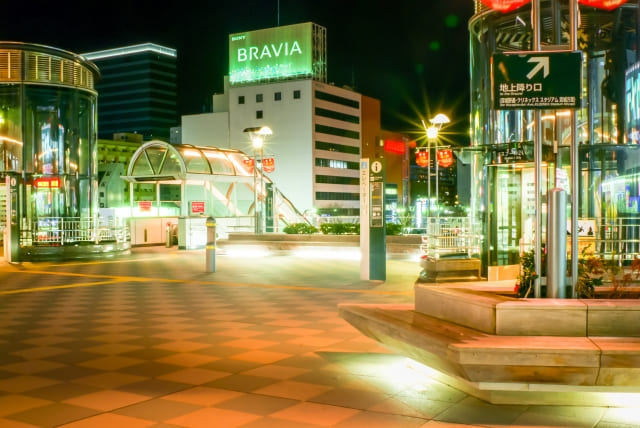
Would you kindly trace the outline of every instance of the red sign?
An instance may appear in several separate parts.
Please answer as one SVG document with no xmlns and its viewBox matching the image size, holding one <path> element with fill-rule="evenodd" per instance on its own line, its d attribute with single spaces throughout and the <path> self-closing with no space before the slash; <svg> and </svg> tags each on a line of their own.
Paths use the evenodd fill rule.
<svg viewBox="0 0 640 428">
<path fill-rule="evenodd" d="M 39 177 L 41 178 L 36 178 L 34 181 L 34 186 L 39 189 L 46 188 L 46 189 L 51 188 L 60 188 L 60 179 L 57 177 Z"/>
<path fill-rule="evenodd" d="M 194 213 L 204 213 L 205 211 L 205 202 L 203 201 L 191 201 L 191 212 Z"/>
<path fill-rule="evenodd" d="M 146 212 L 151 211 L 152 205 L 152 201 L 139 201 L 138 204 L 140 211 Z"/>
<path fill-rule="evenodd" d="M 270 173 L 274 171 L 275 169 L 275 159 L 273 158 L 263 158 L 262 163 L 263 171 L 266 172 Z"/>
<path fill-rule="evenodd" d="M 437 155 L 437 159 L 439 166 L 446 168 L 451 166 L 452 165 L 454 160 L 453 155 L 453 153 L 451 149 L 445 149 L 441 150 L 438 150 Z"/>
<path fill-rule="evenodd" d="M 480 1 L 493 10 L 501 11 L 499 12 L 505 13 L 518 8 L 530 2 L 530 0 L 482 0 Z"/>
<path fill-rule="evenodd" d="M 578 0 L 578 2 L 586 6 L 604 9 L 606 10 L 610 10 L 614 9 L 618 7 L 628 0 Z"/>
<path fill-rule="evenodd" d="M 253 173 L 254 165 L 254 159 L 250 158 L 244 158 L 243 161 L 244 165 L 246 166 L 249 173 Z"/>
<path fill-rule="evenodd" d="M 402 141 L 388 140 L 384 140 L 384 150 L 387 152 L 398 154 L 404 154 L 405 152 L 405 143 Z"/>
<path fill-rule="evenodd" d="M 416 154 L 416 164 L 421 167 L 425 167 L 429 165 L 429 152 L 427 151 L 417 151 Z"/>
</svg>

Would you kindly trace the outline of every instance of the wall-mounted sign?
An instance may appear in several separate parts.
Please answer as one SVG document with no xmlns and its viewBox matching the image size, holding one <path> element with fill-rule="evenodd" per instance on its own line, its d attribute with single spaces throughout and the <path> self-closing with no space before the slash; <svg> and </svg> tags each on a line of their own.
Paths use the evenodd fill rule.
<svg viewBox="0 0 640 428">
<path fill-rule="evenodd" d="M 57 177 L 39 177 L 34 180 L 34 187 L 41 189 L 60 188 L 60 179 Z"/>
<path fill-rule="evenodd" d="M 392 140 L 384 140 L 384 150 L 387 152 L 397 154 L 404 154 L 406 145 L 404 141 Z"/>
<path fill-rule="evenodd" d="M 229 37 L 229 79 L 231 84 L 236 84 L 283 78 L 313 76 L 312 22 L 232 34 Z"/>
<path fill-rule="evenodd" d="M 493 104 L 495 109 L 528 109 L 579 108 L 581 104 L 582 62 L 582 52 L 556 51 L 554 52 L 530 52 L 494 53 L 491 58 L 492 63 Z"/>
<path fill-rule="evenodd" d="M 191 201 L 191 213 L 194 214 L 201 214 L 205 212 L 205 202 L 203 201 Z"/>
<path fill-rule="evenodd" d="M 152 207 L 152 201 L 138 201 L 138 206 L 140 211 L 143 212 L 147 212 L 151 211 Z"/>
</svg>

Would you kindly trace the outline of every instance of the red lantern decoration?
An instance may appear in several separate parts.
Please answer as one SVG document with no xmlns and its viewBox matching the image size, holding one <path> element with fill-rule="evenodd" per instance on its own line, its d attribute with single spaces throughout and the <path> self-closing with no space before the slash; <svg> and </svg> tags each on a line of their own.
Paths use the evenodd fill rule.
<svg viewBox="0 0 640 428">
<path fill-rule="evenodd" d="M 439 150 L 437 153 L 437 159 L 439 166 L 443 167 L 444 168 L 450 167 L 453 163 L 454 159 L 453 157 L 453 153 L 451 149 L 442 149 L 444 150 Z"/>
<path fill-rule="evenodd" d="M 609 10 L 615 9 L 625 3 L 628 0 L 578 0 L 579 3 L 586 6 Z"/>
<path fill-rule="evenodd" d="M 530 2 L 532 0 L 482 0 L 480 1 L 490 8 L 504 13 L 514 10 Z"/>
<path fill-rule="evenodd" d="M 249 173 L 253 173 L 254 165 L 254 159 L 252 158 L 244 158 L 243 161 L 244 165 L 246 166 Z"/>
<path fill-rule="evenodd" d="M 262 161 L 262 167 L 264 172 L 272 173 L 275 169 L 275 159 L 273 158 L 264 158 Z"/>
<path fill-rule="evenodd" d="M 417 151 L 416 154 L 416 164 L 421 167 L 425 167 L 429 165 L 429 152 L 427 151 Z"/>
</svg>

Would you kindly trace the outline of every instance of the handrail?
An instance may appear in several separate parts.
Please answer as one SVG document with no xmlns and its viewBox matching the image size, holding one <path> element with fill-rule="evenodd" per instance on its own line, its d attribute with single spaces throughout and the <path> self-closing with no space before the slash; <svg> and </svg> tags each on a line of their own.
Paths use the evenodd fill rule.
<svg viewBox="0 0 640 428">
<path fill-rule="evenodd" d="M 20 235 L 21 245 L 28 246 L 34 245 L 45 246 L 58 246 L 67 244 L 86 243 L 98 244 L 102 242 L 130 242 L 130 234 L 128 226 L 122 219 L 117 220 L 98 218 L 64 217 L 38 217 L 26 227 L 21 228 Z"/>
</svg>

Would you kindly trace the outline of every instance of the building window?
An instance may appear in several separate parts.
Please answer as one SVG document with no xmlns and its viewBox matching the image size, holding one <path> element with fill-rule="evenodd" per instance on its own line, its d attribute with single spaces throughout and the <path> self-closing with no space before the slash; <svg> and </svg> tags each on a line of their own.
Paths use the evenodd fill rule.
<svg viewBox="0 0 640 428">
<path fill-rule="evenodd" d="M 245 96 L 241 95 L 242 96 L 238 96 L 238 104 L 245 104 Z"/>
<path fill-rule="evenodd" d="M 261 110 L 257 110 L 256 113 L 256 118 L 258 119 L 262 119 L 263 117 L 263 111 Z"/>
<path fill-rule="evenodd" d="M 324 125 L 316 124 L 315 127 L 315 131 L 321 133 L 338 136 L 347 138 L 356 139 L 360 139 L 360 133 L 357 131 L 342 129 Z"/>
<path fill-rule="evenodd" d="M 256 102 L 259 103 L 263 102 L 263 94 L 256 94 Z"/>
<path fill-rule="evenodd" d="M 279 101 L 281 100 L 281 96 L 282 96 L 281 92 L 275 92 L 274 95 L 274 99 L 275 101 Z"/>
<path fill-rule="evenodd" d="M 301 97 L 301 91 L 299 90 L 294 90 L 293 93 L 293 98 L 296 99 L 300 99 Z"/>
<path fill-rule="evenodd" d="M 329 102 L 338 104 L 354 108 L 359 108 L 360 104 L 357 100 L 346 98 L 332 94 L 321 91 L 315 90 L 315 97 L 318 99 L 324 100 Z"/>
</svg>

